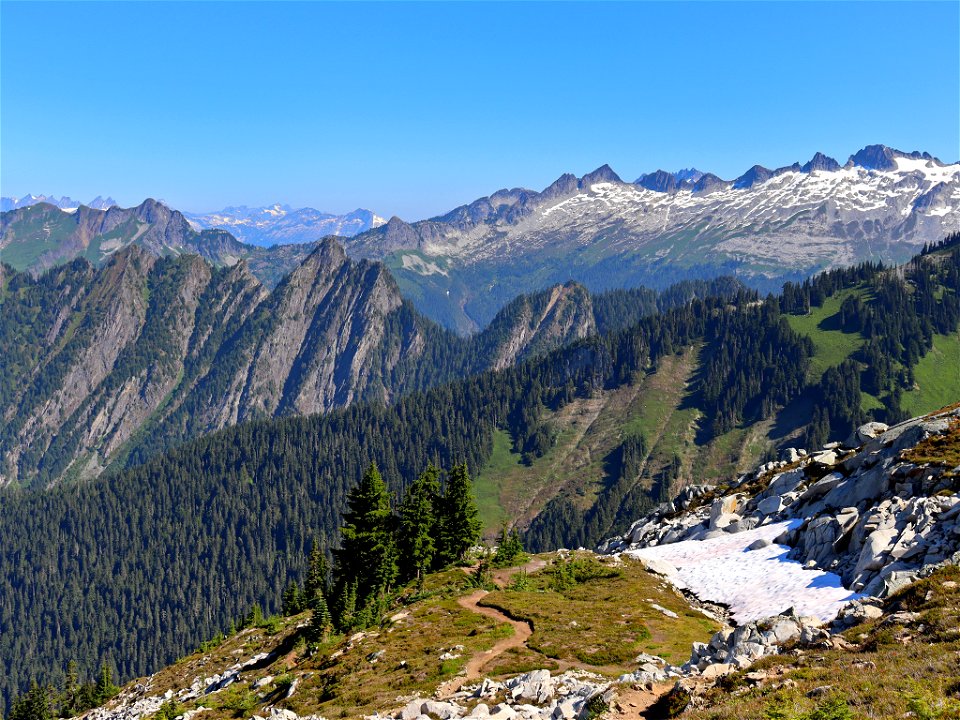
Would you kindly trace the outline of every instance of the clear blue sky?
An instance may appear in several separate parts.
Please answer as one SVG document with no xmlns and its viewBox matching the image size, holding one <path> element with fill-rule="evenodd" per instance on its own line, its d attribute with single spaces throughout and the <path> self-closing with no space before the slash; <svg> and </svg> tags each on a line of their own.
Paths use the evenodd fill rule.
<svg viewBox="0 0 960 720">
<path fill-rule="evenodd" d="M 950 162 L 960 158 L 960 3 L 540 3 L 323 4 L 319 3 L 20 3 L 0 1 L 0 194 L 62 193 L 83 201 L 108 193 L 127 206 L 151 195 L 187 211 L 282 201 L 341 213 L 359 206 L 413 220 L 442 212 L 505 186 L 541 189 L 565 171 L 583 174 L 606 162 L 629 181 L 646 171 L 694 166 L 731 178 L 755 163 L 778 167 L 823 151 L 843 161 L 863 145 L 879 142 L 903 149 L 924 149 Z"/>
</svg>

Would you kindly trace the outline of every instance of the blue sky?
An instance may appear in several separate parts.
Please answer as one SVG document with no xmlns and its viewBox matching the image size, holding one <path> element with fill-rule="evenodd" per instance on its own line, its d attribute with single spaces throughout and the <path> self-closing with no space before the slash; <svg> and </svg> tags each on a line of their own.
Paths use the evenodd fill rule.
<svg viewBox="0 0 960 720">
<path fill-rule="evenodd" d="M 83 201 L 108 193 L 126 206 L 154 196 L 187 211 L 282 201 L 341 213 L 359 206 L 412 220 L 434 215 L 508 185 L 541 189 L 565 171 L 583 174 L 606 162 L 629 181 L 645 171 L 695 166 L 730 179 L 757 162 L 772 167 L 805 160 L 819 149 L 843 161 L 863 145 L 879 142 L 906 150 L 923 149 L 951 162 L 960 158 L 960 2 L 910 3 L 483 3 L 25 3 L 0 1 L 0 194 L 61 193 Z"/>
</svg>

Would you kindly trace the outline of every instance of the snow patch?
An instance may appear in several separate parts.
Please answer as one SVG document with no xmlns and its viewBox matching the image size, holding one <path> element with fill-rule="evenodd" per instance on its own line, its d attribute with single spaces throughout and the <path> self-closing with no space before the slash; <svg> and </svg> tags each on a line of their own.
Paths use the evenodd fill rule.
<svg viewBox="0 0 960 720">
<path fill-rule="evenodd" d="M 793 520 L 700 541 L 688 541 L 627 551 L 628 556 L 665 563 L 676 569 L 676 573 L 668 573 L 667 577 L 678 586 L 687 588 L 702 600 L 728 606 L 736 622 L 741 624 L 777 615 L 791 607 L 801 616 L 814 616 L 826 621 L 832 620 L 845 603 L 860 596 L 843 587 L 840 577 L 833 573 L 804 569 L 800 563 L 786 558 L 790 548 L 772 542 L 781 533 L 800 524 L 801 520 Z M 761 538 L 770 542 L 768 546 L 750 551 L 746 548 Z"/>
</svg>

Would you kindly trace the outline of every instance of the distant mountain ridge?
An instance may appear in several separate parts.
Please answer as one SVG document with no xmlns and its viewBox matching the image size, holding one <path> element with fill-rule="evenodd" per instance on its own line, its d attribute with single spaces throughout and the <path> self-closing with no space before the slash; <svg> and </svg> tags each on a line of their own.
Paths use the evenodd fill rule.
<svg viewBox="0 0 960 720">
<path fill-rule="evenodd" d="M 58 199 L 52 196 L 30 194 L 19 198 L 11 197 L 0 197 L 0 211 L 4 212 L 41 203 L 47 203 L 68 211 L 74 210 L 83 204 L 91 208 L 105 210 L 118 204 L 112 197 L 105 198 L 98 196 L 87 203 L 82 203 L 64 195 Z"/>
<path fill-rule="evenodd" d="M 183 213 L 197 230 L 216 228 L 227 230 L 242 242 L 266 247 L 277 244 L 314 242 L 328 236 L 351 237 L 384 224 L 386 220 L 369 210 L 359 209 L 347 214 L 340 215 L 319 211 L 312 208 L 293 208 L 289 205 L 277 203 L 271 206 L 257 207 L 238 206 L 207 213 Z"/>
<path fill-rule="evenodd" d="M 852 154 L 845 165 L 819 152 L 808 161 L 770 170 L 757 164 L 732 181 L 697 170 L 652 172 L 627 184 L 607 164 L 580 178 L 566 173 L 541 192 L 520 188 L 502 190 L 434 218 L 408 224 L 395 216 L 384 225 L 356 236 L 345 245 L 352 256 L 385 259 L 403 290 L 426 313 L 463 332 L 484 325 L 506 300 L 526 290 L 572 279 L 594 290 L 641 285 L 660 287 L 688 278 L 734 274 L 763 291 L 777 289 L 783 281 L 803 278 L 816 271 L 870 259 L 901 263 L 927 243 L 960 229 L 960 164 L 946 164 L 924 152 L 905 152 L 874 144 Z"/>
<path fill-rule="evenodd" d="M 216 266 L 231 266 L 242 260 L 247 260 L 251 272 L 267 285 L 274 285 L 314 250 L 316 243 L 290 245 L 267 249 L 242 243 L 227 232 L 219 229 L 196 231 L 183 214 L 152 198 L 133 208 L 110 207 L 104 211 L 85 206 L 69 211 L 45 202 L 33 204 L 3 213 L 0 217 L 0 260 L 19 270 L 29 270 L 35 274 L 82 256 L 96 265 L 104 265 L 118 250 L 136 243 L 156 256 L 196 254 Z"/>
</svg>

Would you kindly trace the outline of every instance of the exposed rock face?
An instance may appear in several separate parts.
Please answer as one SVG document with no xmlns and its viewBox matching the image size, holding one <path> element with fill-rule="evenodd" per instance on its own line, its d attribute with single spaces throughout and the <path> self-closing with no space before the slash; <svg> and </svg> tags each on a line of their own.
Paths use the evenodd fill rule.
<svg viewBox="0 0 960 720">
<path fill-rule="evenodd" d="M 491 340 L 483 352 L 487 358 L 484 364 L 495 369 L 502 369 L 525 357 L 543 353 L 574 341 L 597 333 L 590 297 L 586 289 L 574 282 L 531 296 L 522 296 L 502 310 L 485 333 Z"/>
<path fill-rule="evenodd" d="M 255 279 L 244 261 L 217 270 L 195 254 L 160 257 L 137 244 L 118 250 L 99 272 L 82 260 L 53 270 L 36 280 L 27 275 L 2 276 L 3 287 L 12 282 L 16 290 L 0 295 L 0 354 L 7 353 L 0 388 L 0 482 L 54 482 L 64 476 L 90 477 L 134 451 L 139 458 L 179 441 L 247 420 L 284 415 L 321 413 L 362 400 L 390 403 L 401 393 L 457 376 L 505 366 L 597 332 L 588 292 L 573 283 L 517 300 L 488 330 L 472 338 L 460 338 L 433 326 L 403 302 L 395 282 L 382 263 L 351 261 L 332 238 L 323 242 L 271 292 Z M 415 369 L 427 349 L 449 362 L 450 367 Z M 39 305 L 50 317 L 39 321 L 34 311 Z"/>
<path fill-rule="evenodd" d="M 837 442 L 823 452 L 796 454 L 795 467 L 776 473 L 787 461 L 766 464 L 754 476 L 742 476 L 727 493 L 709 504 L 697 503 L 696 498 L 715 491 L 707 486 L 686 488 L 680 497 L 638 520 L 623 537 L 606 541 L 599 550 L 610 552 L 709 537 L 715 531 L 733 532 L 790 518 L 803 521 L 776 540 L 791 546 L 790 556 L 809 567 L 836 573 L 850 590 L 883 598 L 916 577 L 925 568 L 953 559 L 960 549 L 960 469 L 914 462 L 904 453 L 929 438 L 953 431 L 960 422 L 960 409 L 910 420 L 892 427 L 872 422 L 858 429 L 847 444 L 856 443 L 856 449 L 843 449 Z M 732 512 L 742 515 L 734 522 Z"/>
</svg>

